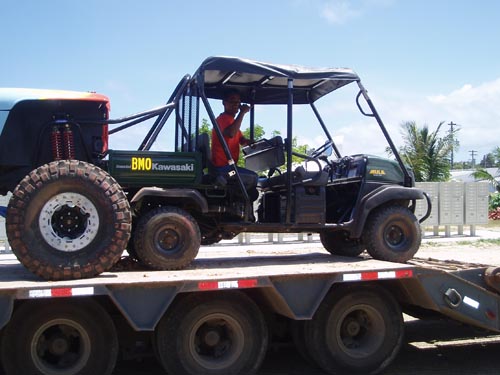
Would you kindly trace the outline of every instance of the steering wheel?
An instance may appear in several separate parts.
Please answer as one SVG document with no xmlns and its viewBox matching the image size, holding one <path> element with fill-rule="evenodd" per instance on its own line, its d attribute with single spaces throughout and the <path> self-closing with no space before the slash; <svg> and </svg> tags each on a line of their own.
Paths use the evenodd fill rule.
<svg viewBox="0 0 500 375">
<path fill-rule="evenodd" d="M 314 158 L 316 158 L 320 156 L 327 148 L 332 146 L 333 142 L 331 140 L 327 140 L 326 142 L 311 153 L 311 157 Z"/>
</svg>

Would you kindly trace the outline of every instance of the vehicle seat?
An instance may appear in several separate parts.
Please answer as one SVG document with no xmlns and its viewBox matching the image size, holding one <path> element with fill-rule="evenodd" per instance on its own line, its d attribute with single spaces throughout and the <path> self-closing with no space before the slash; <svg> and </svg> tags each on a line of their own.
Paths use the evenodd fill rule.
<svg viewBox="0 0 500 375">
<path fill-rule="evenodd" d="M 208 169 L 208 174 L 203 175 L 203 183 L 211 183 L 219 181 L 223 185 L 227 184 L 232 185 L 238 184 L 237 183 L 236 177 L 231 177 L 219 175 L 218 176 L 212 163 L 211 156 L 210 138 L 208 133 L 200 133 L 196 140 L 196 150 L 202 154 L 202 167 Z M 247 192 L 256 188 L 258 179 L 257 175 L 239 174 Z"/>
<path fill-rule="evenodd" d="M 201 153 L 202 157 L 202 169 L 208 168 L 209 170 L 214 167 L 211 162 L 210 138 L 208 133 L 201 133 L 196 137 L 195 148 L 196 151 Z"/>
</svg>

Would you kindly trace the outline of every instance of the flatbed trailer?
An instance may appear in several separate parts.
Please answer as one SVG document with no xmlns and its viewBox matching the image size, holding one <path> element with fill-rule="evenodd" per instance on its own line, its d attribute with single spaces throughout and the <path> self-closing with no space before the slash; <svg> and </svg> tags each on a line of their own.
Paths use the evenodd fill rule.
<svg viewBox="0 0 500 375">
<path fill-rule="evenodd" d="M 403 312 L 419 318 L 443 316 L 494 332 L 500 332 L 498 284 L 495 268 L 482 265 L 419 259 L 402 264 L 379 261 L 366 257 L 352 258 L 336 256 L 305 245 L 301 250 L 275 251 L 269 246 L 242 252 L 233 246 L 211 248 L 201 254 L 188 269 L 176 271 L 154 271 L 138 268 L 137 264 L 124 259 L 113 272 L 107 272 L 91 279 L 52 282 L 42 281 L 24 268 L 13 257 L 0 261 L 0 291 L 1 359 L 5 374 L 111 374 L 119 355 L 128 358 L 154 353 L 168 374 L 240 374 L 255 373 L 264 359 L 269 342 L 290 337 L 304 356 L 330 374 L 380 372 L 394 360 L 403 342 Z"/>
</svg>

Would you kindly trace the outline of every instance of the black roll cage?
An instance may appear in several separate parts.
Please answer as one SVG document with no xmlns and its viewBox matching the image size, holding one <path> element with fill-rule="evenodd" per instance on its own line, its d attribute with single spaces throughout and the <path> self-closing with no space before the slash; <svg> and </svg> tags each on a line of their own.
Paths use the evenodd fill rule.
<svg viewBox="0 0 500 375">
<path fill-rule="evenodd" d="M 250 113 L 250 139 L 254 139 L 255 116 L 254 101 L 259 90 L 273 90 L 281 94 L 280 100 L 284 101 L 284 86 L 271 85 L 275 78 L 272 74 L 264 75 L 257 82 L 243 83 L 236 83 L 231 81 L 234 77 L 247 75 L 246 71 L 228 70 L 217 82 L 205 83 L 204 74 L 211 67 L 202 65 L 193 77 L 186 75 L 181 80 L 164 106 L 117 119 L 102 120 L 98 122 L 114 125 L 118 123 L 122 125 L 109 131 L 110 135 L 156 117 L 155 121 L 138 148 L 139 152 L 150 150 L 171 114 L 176 111 L 175 142 L 175 151 L 195 150 L 194 143 L 198 139 L 199 131 L 199 117 L 200 99 L 203 104 L 212 124 L 214 130 L 222 146 L 229 164 L 232 168 L 232 175 L 236 176 L 240 188 L 248 207 L 251 207 L 251 202 L 222 133 L 210 104 L 207 90 L 211 93 L 210 98 L 220 99 L 223 95 L 223 91 L 228 88 L 244 89 L 247 95 L 242 99 L 252 105 Z M 342 156 L 316 107 L 314 103 L 318 98 L 312 98 L 310 93 L 330 83 L 331 78 L 327 77 L 323 79 L 315 77 L 314 86 L 295 85 L 296 80 L 290 72 L 287 76 L 280 72 L 281 79 L 286 78 L 286 103 L 262 103 L 266 104 L 287 104 L 287 130 L 285 148 L 287 159 L 286 167 L 287 171 L 287 205 L 286 224 L 291 223 L 292 201 L 292 146 L 291 141 L 293 137 L 293 114 L 294 96 L 298 96 L 301 100 L 300 104 L 309 104 L 334 151 L 338 159 Z M 385 126 L 359 77 L 351 75 L 347 78 L 336 77 L 333 89 L 321 93 L 321 96 L 338 88 L 353 82 L 358 83 L 359 91 L 356 97 L 356 104 L 360 112 L 365 116 L 375 118 L 384 136 L 404 175 L 404 186 L 412 187 L 412 179 L 387 131 Z M 362 95 L 371 111 L 365 111 L 361 105 L 360 100 Z M 188 106 L 194 109 L 194 113 L 186 109 L 186 97 L 189 102 Z M 236 60 L 239 65 L 243 62 Z M 305 80 L 296 79 L 301 82 Z"/>
</svg>

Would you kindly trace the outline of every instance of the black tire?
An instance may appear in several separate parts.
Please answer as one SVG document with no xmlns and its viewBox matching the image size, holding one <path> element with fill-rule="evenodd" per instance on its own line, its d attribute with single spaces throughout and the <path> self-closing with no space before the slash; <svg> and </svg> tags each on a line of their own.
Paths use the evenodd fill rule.
<svg viewBox="0 0 500 375">
<path fill-rule="evenodd" d="M 107 173 L 98 167 L 82 161 L 67 160 L 52 162 L 42 166 L 33 171 L 21 181 L 14 191 L 8 206 L 6 222 L 7 234 L 12 250 L 21 263 L 32 272 L 47 280 L 74 279 L 92 277 L 110 269 L 119 259 L 129 239 L 131 227 L 131 216 L 129 203 L 119 184 Z"/>
<path fill-rule="evenodd" d="M 167 270 L 180 269 L 189 265 L 198 253 L 201 242 L 201 237 L 199 228 L 196 222 L 189 213 L 176 207 L 159 207 L 150 211 L 139 219 L 137 227 L 134 233 L 135 241 L 135 252 L 140 262 L 149 267 L 161 270 Z"/>
<path fill-rule="evenodd" d="M 34 304 L 29 302 L 24 303 L 14 314 L 12 319 L 6 327 L 2 338 L 1 351 L 2 362 L 6 375 L 24 374 L 63 375 L 82 375 L 111 374 L 114 368 L 118 353 L 118 341 L 115 327 L 109 316 L 100 305 L 92 301 L 80 301 L 76 299 L 70 300 L 60 300 Z"/>
<path fill-rule="evenodd" d="M 365 245 L 358 240 L 349 239 L 344 231 L 338 231 L 328 232 L 324 231 L 320 233 L 320 239 L 325 249 L 329 252 L 334 255 L 346 256 L 351 257 L 356 257 L 362 253 L 366 249 Z"/>
<path fill-rule="evenodd" d="M 307 335 L 309 331 L 309 327 L 310 321 L 304 320 L 291 320 L 290 330 L 291 336 L 295 347 L 301 356 L 310 366 L 318 367 L 313 357 L 311 356 L 310 351 Z"/>
<path fill-rule="evenodd" d="M 350 373 L 369 374 L 375 374 L 386 368 L 394 359 L 402 346 L 404 331 L 403 319 L 400 307 L 393 297 L 382 288 L 374 287 L 362 287 L 356 286 L 331 291 L 320 306 L 311 321 L 307 322 L 305 338 L 310 354 L 321 368 L 329 374 L 346 374 Z"/>
<path fill-rule="evenodd" d="M 420 247 L 421 239 L 421 229 L 417 219 L 413 213 L 407 208 L 402 206 L 388 206 L 377 210 L 371 214 L 367 221 L 363 237 L 363 241 L 366 245 L 368 253 L 375 259 L 387 261 L 404 263 L 413 257 Z"/>
<path fill-rule="evenodd" d="M 262 313 L 253 301 L 243 293 L 235 291 L 222 294 L 210 293 L 189 295 L 177 302 L 160 321 L 155 332 L 155 338 L 159 359 L 167 373 L 178 375 L 243 374 L 253 374 L 258 370 L 266 354 L 268 342 L 268 332 Z"/>
</svg>

